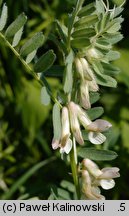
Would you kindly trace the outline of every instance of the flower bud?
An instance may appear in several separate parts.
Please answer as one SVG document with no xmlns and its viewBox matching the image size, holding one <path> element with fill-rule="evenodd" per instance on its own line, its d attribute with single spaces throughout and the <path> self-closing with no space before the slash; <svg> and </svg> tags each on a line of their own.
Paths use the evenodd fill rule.
<svg viewBox="0 0 129 216">
<path fill-rule="evenodd" d="M 91 59 L 100 59 L 104 56 L 103 55 L 101 52 L 94 48 L 89 48 L 91 49 L 88 49 L 86 54 L 88 58 L 89 57 Z"/>
<path fill-rule="evenodd" d="M 88 170 L 89 173 L 96 178 L 102 174 L 102 172 L 96 164 L 97 163 L 95 163 L 89 159 L 84 159 L 82 162 L 83 168 L 87 170 Z"/>
<path fill-rule="evenodd" d="M 72 132 L 77 142 L 81 145 L 85 144 L 84 143 L 84 142 L 81 131 L 80 126 L 77 115 L 77 106 L 74 102 L 70 102 L 68 105 L 70 117 L 70 123 Z"/>
<path fill-rule="evenodd" d="M 75 70 L 78 76 L 83 80 L 84 80 L 84 76 L 82 64 L 79 58 L 75 58 L 74 65 L 75 63 Z"/>
<path fill-rule="evenodd" d="M 90 109 L 91 107 L 89 94 L 89 90 L 87 81 L 83 81 L 80 86 L 80 103 L 82 107 L 86 109 Z"/>
<path fill-rule="evenodd" d="M 91 73 L 91 70 L 88 63 L 85 58 L 80 58 L 80 61 L 82 65 L 83 70 L 84 78 L 89 81 L 92 81 L 92 77 L 90 73 Z"/>
</svg>

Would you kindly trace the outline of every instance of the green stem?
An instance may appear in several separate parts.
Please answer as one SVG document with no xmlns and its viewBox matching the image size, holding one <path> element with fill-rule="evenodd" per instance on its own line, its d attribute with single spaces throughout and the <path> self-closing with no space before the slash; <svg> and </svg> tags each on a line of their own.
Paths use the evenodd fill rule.
<svg viewBox="0 0 129 216">
<path fill-rule="evenodd" d="M 73 145 L 72 151 L 71 149 L 70 156 L 71 168 L 73 177 L 74 185 L 75 185 L 77 198 L 80 199 L 80 190 L 78 176 L 77 170 L 77 166 L 75 158 L 75 154 L 76 154 L 74 146 Z"/>
<path fill-rule="evenodd" d="M 40 83 L 41 86 L 45 86 L 47 88 L 48 92 L 51 97 L 51 100 L 52 98 L 53 102 L 58 103 L 59 106 L 62 107 L 58 100 L 53 96 L 51 91 L 50 88 L 48 88 L 49 85 L 45 77 L 44 77 L 42 81 L 40 78 L 33 70 L 26 62 L 19 54 L 16 50 L 17 49 L 14 49 L 10 43 L 5 37 L 2 33 L 0 33 L 0 37 L 4 40 L 5 44 L 10 48 L 15 55 L 20 61 L 24 66 L 29 74 L 31 74 L 34 78 L 36 80 Z"/>
</svg>

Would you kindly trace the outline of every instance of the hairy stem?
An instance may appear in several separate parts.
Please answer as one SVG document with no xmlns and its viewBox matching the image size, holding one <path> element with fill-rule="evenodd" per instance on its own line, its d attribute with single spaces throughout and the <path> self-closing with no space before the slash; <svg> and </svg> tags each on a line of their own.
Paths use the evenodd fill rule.
<svg viewBox="0 0 129 216">
<path fill-rule="evenodd" d="M 76 157 L 76 152 L 74 144 L 70 153 L 70 157 L 71 167 L 73 178 L 74 183 L 76 190 L 77 199 L 80 199 L 80 191 L 79 182 L 77 170 L 77 164 L 76 163 L 77 161 L 75 157 Z M 75 140 L 72 141 L 75 142 Z"/>
</svg>

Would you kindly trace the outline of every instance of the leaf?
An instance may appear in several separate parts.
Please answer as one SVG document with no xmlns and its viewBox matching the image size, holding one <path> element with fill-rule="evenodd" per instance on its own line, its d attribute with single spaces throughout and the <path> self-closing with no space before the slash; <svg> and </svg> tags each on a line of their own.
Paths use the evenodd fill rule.
<svg viewBox="0 0 129 216">
<path fill-rule="evenodd" d="M 100 117 L 104 112 L 104 111 L 103 107 L 96 107 L 92 108 L 88 110 L 87 109 L 87 113 L 90 119 L 93 120 L 94 120 Z"/>
<path fill-rule="evenodd" d="M 19 28 L 19 30 L 14 36 L 12 44 L 12 47 L 16 47 L 18 44 L 22 36 L 23 32 L 23 28 L 22 26 L 20 30 Z"/>
<path fill-rule="evenodd" d="M 34 66 L 34 71 L 37 72 L 43 72 L 49 69 L 53 64 L 56 58 L 56 56 L 53 51 L 54 50 L 50 50 L 48 51 L 39 58 L 39 59 Z"/>
<path fill-rule="evenodd" d="M 97 74 L 96 79 L 98 84 L 103 86 L 115 88 L 117 87 L 117 81 L 113 78 L 107 75 L 103 75 L 102 77 L 98 75 Z"/>
<path fill-rule="evenodd" d="M 113 88 L 117 87 L 117 81 L 113 78 L 107 75 L 103 74 L 103 70 L 104 72 L 102 65 L 99 63 L 97 62 L 92 64 L 95 72 L 97 73 L 95 74 L 97 83 L 100 85 L 108 87 L 115 87 Z"/>
<path fill-rule="evenodd" d="M 35 56 L 37 52 L 37 50 L 32 51 L 30 54 L 27 55 L 26 60 L 27 65 L 28 64 L 32 61 Z"/>
<path fill-rule="evenodd" d="M 2 8 L 2 10 L 0 18 L 0 30 L 1 32 L 4 28 L 6 24 L 8 15 L 8 9 L 5 3 Z"/>
<path fill-rule="evenodd" d="M 117 67 L 111 64 L 102 63 L 104 70 L 104 74 L 110 75 L 113 76 L 111 75 L 116 75 L 120 73 L 120 69 Z"/>
<path fill-rule="evenodd" d="M 53 77 L 63 77 L 65 68 L 65 66 L 55 65 L 54 64 L 51 68 L 44 72 L 44 76 Z"/>
<path fill-rule="evenodd" d="M 120 5 L 119 7 L 116 7 L 112 12 L 111 17 L 114 18 L 121 14 L 124 9 L 124 7 L 123 9 Z"/>
<path fill-rule="evenodd" d="M 118 43 L 119 41 L 123 39 L 123 35 L 120 33 L 108 34 L 110 33 L 105 33 L 103 36 L 109 43 L 113 45 L 114 44 Z"/>
<path fill-rule="evenodd" d="M 79 156 L 83 158 L 86 158 L 97 161 L 108 161 L 113 160 L 118 156 L 116 152 L 108 150 L 100 150 L 93 148 L 79 148 L 78 155 Z"/>
<path fill-rule="evenodd" d="M 79 37 L 81 38 L 78 38 L 71 40 L 71 43 L 72 47 L 80 49 L 86 47 L 87 47 L 91 44 L 90 43 L 89 39 L 88 39 L 84 37 Z"/>
<path fill-rule="evenodd" d="M 66 93 L 70 93 L 72 91 L 73 81 L 73 72 L 72 67 L 74 59 L 74 54 L 72 50 L 71 50 L 69 54 L 66 58 L 66 68 L 65 72 L 64 85 L 64 92 Z"/>
<path fill-rule="evenodd" d="M 73 74 L 72 67 L 72 63 L 70 63 L 66 65 L 66 67 L 65 74 L 66 72 L 65 76 L 64 87 L 64 92 L 66 93 L 70 93 L 72 91 L 73 81 Z"/>
<path fill-rule="evenodd" d="M 95 47 L 96 47 L 102 50 L 108 50 L 112 48 L 111 44 L 109 44 L 109 42 L 105 39 L 101 38 L 97 40 L 96 39 Z"/>
<path fill-rule="evenodd" d="M 25 56 L 26 56 L 35 50 L 36 50 L 43 45 L 44 40 L 44 36 L 42 32 L 39 32 L 37 33 L 23 45 L 20 51 L 20 55 L 24 57 Z"/>
<path fill-rule="evenodd" d="M 73 32 L 71 36 L 74 38 L 83 37 L 88 37 L 88 38 L 95 35 L 95 32 L 93 28 L 83 28 L 85 29 L 81 29 Z"/>
<path fill-rule="evenodd" d="M 110 20 L 110 13 L 104 13 L 106 14 L 102 14 L 102 19 L 100 21 L 100 31 L 104 31 L 104 30 L 109 22 Z"/>
<path fill-rule="evenodd" d="M 96 0 L 96 9 L 98 13 L 100 13 L 104 14 L 105 13 L 105 9 L 103 4 L 102 1 L 98 0 Z"/>
<path fill-rule="evenodd" d="M 107 61 L 112 61 L 116 60 L 120 58 L 120 53 L 118 51 L 114 51 L 110 50 L 106 55 L 105 57 L 109 60 Z"/>
<path fill-rule="evenodd" d="M 99 100 L 100 98 L 100 94 L 96 92 L 90 92 L 90 103 L 93 104 Z"/>
<path fill-rule="evenodd" d="M 60 140 L 61 134 L 61 121 L 60 108 L 58 104 L 56 102 L 53 107 L 52 117 L 53 119 L 53 124 L 54 138 L 56 140 Z"/>
<path fill-rule="evenodd" d="M 58 20 L 56 20 L 56 24 L 60 35 L 62 40 L 64 41 L 65 44 L 67 40 L 67 36 L 63 31 L 63 30 L 62 26 Z"/>
<path fill-rule="evenodd" d="M 91 3 L 83 7 L 82 8 L 79 12 L 78 15 L 80 17 L 86 16 L 92 14 L 95 10 L 95 4 L 93 3 Z"/>
<path fill-rule="evenodd" d="M 27 20 L 27 18 L 23 12 L 22 14 L 21 14 L 10 24 L 5 33 L 5 36 L 8 38 L 13 36 L 23 27 Z"/>
<path fill-rule="evenodd" d="M 115 23 L 114 25 L 107 30 L 107 33 L 114 33 L 120 30 L 121 26 L 119 23 Z"/>
<path fill-rule="evenodd" d="M 91 15 L 87 16 L 78 20 L 76 23 L 75 21 L 74 28 L 80 27 L 82 25 L 86 27 L 89 26 L 94 25 L 98 20 L 98 19 L 97 15 Z"/>
<path fill-rule="evenodd" d="M 50 104 L 51 101 L 50 96 L 48 93 L 47 89 L 45 88 L 47 87 L 42 87 L 41 92 L 41 103 L 46 106 Z"/>
<path fill-rule="evenodd" d="M 68 190 L 69 191 L 73 193 L 75 192 L 75 188 L 74 184 L 68 181 L 64 180 L 62 180 L 60 185 L 62 186 L 60 187 L 64 187 L 63 188 Z"/>
</svg>

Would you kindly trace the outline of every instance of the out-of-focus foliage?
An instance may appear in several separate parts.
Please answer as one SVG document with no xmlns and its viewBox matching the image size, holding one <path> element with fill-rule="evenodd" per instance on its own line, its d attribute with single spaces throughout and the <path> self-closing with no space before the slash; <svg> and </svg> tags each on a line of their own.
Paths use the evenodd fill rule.
<svg viewBox="0 0 129 216">
<path fill-rule="evenodd" d="M 57 196 L 64 199 L 69 199 L 74 197 L 74 188 L 72 184 L 72 177 L 68 174 L 70 171 L 68 166 L 58 157 L 59 155 L 51 150 L 51 140 L 53 135 L 52 128 L 51 105 L 45 106 L 41 105 L 40 94 L 41 87 L 30 75 L 26 74 L 26 70 L 7 47 L 6 47 L 0 39 L 0 199 L 29 199 L 33 198 L 42 199 L 56 199 Z M 121 73 L 117 77 L 119 87 L 115 89 L 101 88 L 101 101 L 98 102 L 98 106 L 104 105 L 104 117 L 113 123 L 113 137 L 109 132 L 107 141 L 104 145 L 104 149 L 108 149 L 116 151 L 119 155 L 117 159 L 112 162 L 112 166 L 119 166 L 121 171 L 121 176 L 116 182 L 116 187 L 107 195 L 108 199 L 129 199 L 128 183 L 129 161 L 129 87 L 129 31 L 127 27 L 129 20 L 129 2 L 127 1 L 123 15 L 125 19 L 122 30 L 125 39 L 121 42 L 116 47 L 121 54 L 121 58 L 114 63 L 121 69 Z M 67 23 L 67 14 L 71 12 L 72 8 L 75 4 L 75 0 L 67 1 L 55 0 L 51 1 L 43 0 L 38 1 L 34 0 L 28 0 L 14 1 L 7 0 L 6 2 L 9 8 L 9 25 L 15 19 L 17 15 L 23 11 L 27 14 L 29 20 L 26 27 L 21 44 L 27 41 L 23 38 L 28 38 L 38 31 L 42 31 L 47 37 L 53 29 L 53 21 L 57 18 L 63 23 Z M 56 52 L 58 61 L 61 62 L 60 52 L 52 41 L 48 40 L 38 52 L 38 56 L 51 48 Z M 60 80 L 49 78 L 48 81 L 51 85 L 53 89 L 60 85 Z M 123 0 L 113 0 L 112 3 L 121 4 Z M 100 165 L 111 165 L 106 162 L 101 162 Z M 51 196 L 49 196 L 51 191 Z"/>
</svg>

